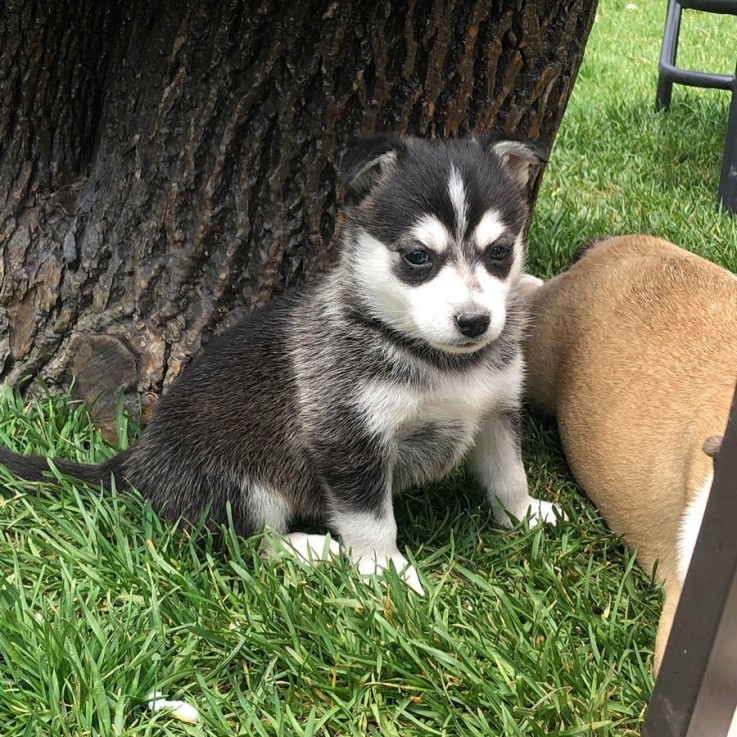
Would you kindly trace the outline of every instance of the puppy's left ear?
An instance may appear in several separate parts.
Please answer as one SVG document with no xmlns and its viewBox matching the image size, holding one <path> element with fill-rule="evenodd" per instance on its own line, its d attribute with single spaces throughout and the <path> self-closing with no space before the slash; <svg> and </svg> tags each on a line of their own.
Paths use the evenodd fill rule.
<svg viewBox="0 0 737 737">
<path fill-rule="evenodd" d="M 526 190 L 529 183 L 547 161 L 545 154 L 537 145 L 522 137 L 504 133 L 488 133 L 479 137 L 479 141 L 486 149 L 499 158 L 504 169 L 521 189 Z"/>
<path fill-rule="evenodd" d="M 405 147 L 399 136 L 391 135 L 384 135 L 372 138 L 355 141 L 348 146 L 338 171 L 341 180 L 346 187 L 349 198 L 355 202 L 362 199 L 382 178 L 385 174 L 395 168 L 398 154 Z"/>
</svg>

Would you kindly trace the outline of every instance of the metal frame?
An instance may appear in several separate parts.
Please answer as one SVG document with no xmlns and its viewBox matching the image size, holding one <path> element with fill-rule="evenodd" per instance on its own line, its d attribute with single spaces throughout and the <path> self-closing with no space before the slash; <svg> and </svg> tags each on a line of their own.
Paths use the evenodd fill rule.
<svg viewBox="0 0 737 737">
<path fill-rule="evenodd" d="M 727 126 L 727 131 L 718 192 L 718 200 L 729 213 L 737 213 L 737 69 L 734 75 L 723 75 L 683 69 L 676 65 L 676 60 L 682 11 L 685 8 L 717 13 L 737 15 L 737 0 L 669 0 L 659 63 L 659 73 L 655 105 L 656 111 L 667 110 L 671 102 L 672 88 L 674 83 L 704 88 L 712 88 L 728 90 L 732 93 Z"/>
<path fill-rule="evenodd" d="M 737 703 L 737 393 L 732 405 L 729 422 L 715 467 L 715 478 L 664 656 L 648 710 L 642 737 L 724 737 L 728 732 Z"/>
</svg>

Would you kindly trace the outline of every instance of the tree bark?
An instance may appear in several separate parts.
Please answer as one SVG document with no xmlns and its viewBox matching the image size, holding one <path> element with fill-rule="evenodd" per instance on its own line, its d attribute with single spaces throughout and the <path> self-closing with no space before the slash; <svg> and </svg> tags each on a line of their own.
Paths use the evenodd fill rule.
<svg viewBox="0 0 737 737">
<path fill-rule="evenodd" d="M 0 376 L 13 383 L 27 375 L 56 386 L 74 380 L 77 395 L 96 403 L 92 414 L 110 434 L 116 392 L 123 388 L 133 411 L 140 397 L 145 411 L 212 334 L 280 291 L 312 277 L 331 261 L 337 210 L 335 169 L 349 138 L 382 130 L 441 136 L 497 128 L 524 133 L 549 150 L 563 114 L 594 17 L 595 0 L 476 0 L 384 2 L 325 0 L 238 2 L 234 0 L 76 0 L 0 0 Z"/>
</svg>

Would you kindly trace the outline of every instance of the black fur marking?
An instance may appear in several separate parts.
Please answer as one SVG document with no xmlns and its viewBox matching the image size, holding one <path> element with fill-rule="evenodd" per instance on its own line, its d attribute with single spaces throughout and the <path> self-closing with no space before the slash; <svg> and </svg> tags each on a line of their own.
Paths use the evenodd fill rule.
<svg viewBox="0 0 737 737">
<path fill-rule="evenodd" d="M 471 139 L 460 139 L 440 144 L 434 141 L 415 140 L 399 153 L 398 165 L 379 189 L 366 200 L 366 206 L 359 215 L 359 223 L 383 244 L 399 244 L 407 230 L 427 214 L 435 215 L 453 235 L 457 230 L 456 215 L 448 191 L 451 169 L 455 168 L 465 185 L 468 223 L 463 236 L 471 234 L 489 208 L 496 210 L 505 226 L 516 235 L 523 227 L 529 211 L 520 193 L 504 170 L 498 158 Z"/>
<path fill-rule="evenodd" d="M 449 472 L 459 459 L 458 438 L 462 428 L 455 424 L 449 422 L 445 424 L 429 424 L 414 428 L 405 436 L 399 438 L 397 454 L 393 474 L 393 486 L 395 492 L 400 492 L 412 487 L 421 485 Z"/>
<path fill-rule="evenodd" d="M 517 452 L 521 452 L 521 411 L 518 409 L 508 409 L 502 412 L 501 418 L 504 424 L 508 429 L 510 434 L 514 439 L 515 449 Z"/>
<path fill-rule="evenodd" d="M 506 257 L 500 260 L 492 259 L 486 253 L 482 257 L 483 262 L 487 271 L 493 276 L 503 281 L 509 274 L 514 261 L 514 251 L 512 246 Z M 490 249 L 486 249 L 488 254 Z"/>
<path fill-rule="evenodd" d="M 592 248 L 601 243 L 610 239 L 612 236 L 605 235 L 599 236 L 584 241 L 576 247 L 570 259 L 569 265 L 573 265 L 582 259 Z"/>
<path fill-rule="evenodd" d="M 414 287 L 427 282 L 436 276 L 447 262 L 448 256 L 446 252 L 440 253 L 427 249 L 431 257 L 431 265 L 428 267 L 416 267 L 407 262 L 402 255 L 399 255 L 393 267 L 393 271 L 396 277 L 404 283 Z"/>
<path fill-rule="evenodd" d="M 385 341 L 404 351 L 413 358 L 427 364 L 432 368 L 454 372 L 469 370 L 483 364 L 498 369 L 504 368 L 518 355 L 522 325 L 521 315 L 515 310 L 511 310 L 508 314 L 504 329 L 497 339 L 483 348 L 472 353 L 449 353 L 439 350 L 420 340 L 409 338 L 398 332 L 378 318 L 368 315 L 356 305 L 345 312 L 346 318 L 356 329 L 360 328 L 381 337 Z M 377 357 L 383 364 L 377 375 L 387 375 L 386 358 L 382 355 Z M 405 378 L 409 378 L 405 370 L 399 369 Z M 356 339 L 360 340 L 359 333 L 356 333 Z"/>
<path fill-rule="evenodd" d="M 388 486 L 389 453 L 381 438 L 372 435 L 367 431 L 361 418 L 355 409 L 344 405 L 331 407 L 326 423 L 313 434 L 311 441 L 310 456 L 315 473 L 330 500 L 330 509 L 340 512 L 377 512 L 384 507 L 384 500 L 391 491 Z"/>
</svg>

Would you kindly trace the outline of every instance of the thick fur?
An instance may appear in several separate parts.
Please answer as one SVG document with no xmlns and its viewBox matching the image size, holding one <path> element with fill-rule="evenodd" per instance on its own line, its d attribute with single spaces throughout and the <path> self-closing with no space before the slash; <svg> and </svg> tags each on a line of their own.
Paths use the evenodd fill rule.
<svg viewBox="0 0 737 737">
<path fill-rule="evenodd" d="M 701 448 L 708 436 L 723 434 L 737 378 L 737 279 L 733 274 L 666 241 L 646 236 L 624 236 L 594 242 L 568 271 L 531 292 L 531 326 L 526 348 L 529 370 L 526 396 L 534 408 L 557 416 L 562 444 L 572 472 L 614 532 L 621 534 L 628 545 L 637 549 L 639 562 L 650 573 L 657 563 L 657 576 L 665 585 L 666 596 L 655 649 L 655 671 L 661 662 L 712 479 L 712 461 Z"/>
<path fill-rule="evenodd" d="M 326 523 L 336 532 L 363 572 L 381 568 L 390 560 L 400 567 L 406 563 L 397 550 L 392 493 L 441 478 L 466 456 L 502 523 L 527 513 L 554 520 L 553 506 L 530 498 L 520 455 L 516 418 L 521 398 L 523 305 L 517 288 L 525 260 L 522 233 L 528 214 L 524 185 L 542 158 L 532 144 L 503 138 L 430 142 L 389 137 L 359 143 L 345 159 L 343 170 L 349 193 L 340 260 L 335 270 L 315 286 L 278 298 L 214 340 L 171 387 L 136 446 L 101 466 L 87 467 L 56 461 L 61 471 L 87 480 L 107 482 L 111 475 L 136 487 L 162 514 L 194 520 L 208 510 L 211 521 L 225 522 L 228 505 L 238 532 L 247 535 L 266 526 L 284 534 L 296 518 Z M 42 479 L 48 466 L 44 458 L 24 458 L 3 449 L 0 461 L 23 478 Z M 431 261 L 416 267 L 405 256 L 422 249 Z M 461 330 L 461 316 L 471 323 Z M 410 584 L 420 589 L 414 572 Z"/>
</svg>

